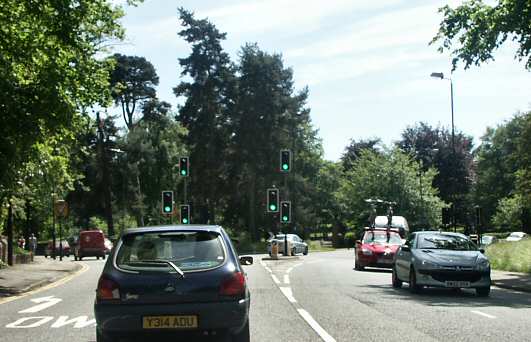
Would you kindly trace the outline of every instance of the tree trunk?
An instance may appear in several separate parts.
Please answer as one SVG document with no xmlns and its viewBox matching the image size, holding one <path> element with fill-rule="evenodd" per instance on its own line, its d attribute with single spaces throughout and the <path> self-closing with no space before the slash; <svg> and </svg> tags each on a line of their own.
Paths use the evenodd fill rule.
<svg viewBox="0 0 531 342">
<path fill-rule="evenodd" d="M 7 222 L 7 228 L 6 226 L 7 234 L 7 244 L 8 242 L 7 251 L 7 261 L 9 266 L 13 266 L 13 256 L 14 252 L 13 243 L 13 217 L 12 202 L 10 199 L 9 201 L 8 215 Z"/>
</svg>

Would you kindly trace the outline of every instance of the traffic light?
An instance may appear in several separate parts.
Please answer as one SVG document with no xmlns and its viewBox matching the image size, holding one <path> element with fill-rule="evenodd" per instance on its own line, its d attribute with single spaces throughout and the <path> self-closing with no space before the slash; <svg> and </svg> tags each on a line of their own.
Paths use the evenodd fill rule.
<svg viewBox="0 0 531 342">
<path fill-rule="evenodd" d="M 290 223 L 291 221 L 291 202 L 289 201 L 282 201 L 280 206 L 281 210 L 280 217 L 280 222 L 283 223 Z"/>
<path fill-rule="evenodd" d="M 274 188 L 271 188 L 267 190 L 267 212 L 278 212 L 279 210 L 279 193 L 278 189 Z"/>
<path fill-rule="evenodd" d="M 449 225 L 450 223 L 450 209 L 448 208 L 442 208 L 442 224 L 445 225 Z"/>
<path fill-rule="evenodd" d="M 280 153 L 280 171 L 283 172 L 290 172 L 291 170 L 292 155 L 290 150 L 281 150 Z"/>
<path fill-rule="evenodd" d="M 190 224 L 190 205 L 180 205 L 180 223 L 183 224 Z"/>
<path fill-rule="evenodd" d="M 189 157 L 181 157 L 179 161 L 179 172 L 180 176 L 187 177 L 189 176 Z"/>
<path fill-rule="evenodd" d="M 162 191 L 162 213 L 168 215 L 172 214 L 173 212 L 173 191 Z"/>
</svg>

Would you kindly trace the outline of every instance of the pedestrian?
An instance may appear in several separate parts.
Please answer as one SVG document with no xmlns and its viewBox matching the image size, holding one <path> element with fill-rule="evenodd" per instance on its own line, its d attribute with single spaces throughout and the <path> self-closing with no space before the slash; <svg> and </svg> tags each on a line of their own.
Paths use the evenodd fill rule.
<svg viewBox="0 0 531 342">
<path fill-rule="evenodd" d="M 29 238 L 29 243 L 30 251 L 34 254 L 35 254 L 37 246 L 37 239 L 33 233 L 32 233 L 30 237 Z"/>
<path fill-rule="evenodd" d="M 18 246 L 23 249 L 25 248 L 25 240 L 23 236 L 20 236 L 19 240 L 18 241 Z"/>
</svg>

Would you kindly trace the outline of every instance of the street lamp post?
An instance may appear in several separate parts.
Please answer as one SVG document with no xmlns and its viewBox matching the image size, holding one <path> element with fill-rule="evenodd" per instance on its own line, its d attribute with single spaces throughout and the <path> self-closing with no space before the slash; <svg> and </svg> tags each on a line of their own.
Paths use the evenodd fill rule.
<svg viewBox="0 0 531 342">
<path fill-rule="evenodd" d="M 453 161 L 451 167 L 452 173 L 454 173 L 453 165 L 455 162 L 456 157 L 455 142 L 454 109 L 453 82 L 451 78 L 446 78 L 442 72 L 434 72 L 429 76 L 436 78 L 444 79 L 450 81 L 451 103 L 451 118 L 452 132 L 451 130 L 452 136 L 452 151 Z M 453 184 L 455 181 L 455 179 L 452 179 L 451 189 L 452 205 L 452 217 L 454 232 L 456 231 L 455 206 L 455 188 Z"/>
</svg>

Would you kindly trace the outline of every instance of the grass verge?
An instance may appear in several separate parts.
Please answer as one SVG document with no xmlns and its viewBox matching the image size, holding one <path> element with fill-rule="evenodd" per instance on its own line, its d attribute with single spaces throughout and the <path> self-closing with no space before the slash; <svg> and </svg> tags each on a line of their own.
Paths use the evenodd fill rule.
<svg viewBox="0 0 531 342">
<path fill-rule="evenodd" d="M 486 253 L 491 263 L 492 268 L 499 270 L 517 272 L 531 273 L 531 238 L 516 242 L 509 242 L 503 241 L 492 245 L 487 248 Z"/>
</svg>

